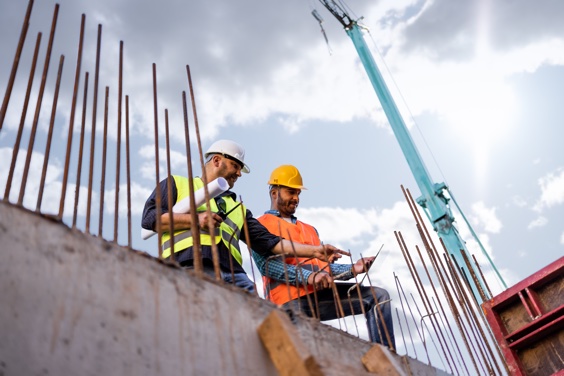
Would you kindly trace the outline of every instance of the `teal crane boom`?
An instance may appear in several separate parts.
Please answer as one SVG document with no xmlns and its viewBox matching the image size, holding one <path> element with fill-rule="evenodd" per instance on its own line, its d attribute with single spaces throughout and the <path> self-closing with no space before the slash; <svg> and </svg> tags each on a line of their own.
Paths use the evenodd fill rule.
<svg viewBox="0 0 564 376">
<path fill-rule="evenodd" d="M 443 241 L 448 252 L 453 255 L 460 268 L 466 265 L 461 252 L 467 252 L 466 245 L 453 223 L 454 219 L 448 203 L 449 199 L 445 196 L 444 192 L 447 188 L 446 183 L 433 183 L 429 173 L 414 143 L 402 117 L 363 37 L 361 28 L 358 23 L 354 20 L 337 4 L 332 0 L 319 0 L 344 27 L 346 32 L 351 39 L 361 60 L 388 120 L 420 190 L 422 195 L 417 199 L 418 204 L 424 209 L 435 230 Z M 477 266 L 470 261 L 480 286 L 476 286 L 473 280 L 468 276 L 467 280 L 471 287 L 473 295 L 480 305 L 483 301 L 480 290 L 488 300 L 492 297 L 488 295 L 488 291 L 484 286 Z"/>
</svg>

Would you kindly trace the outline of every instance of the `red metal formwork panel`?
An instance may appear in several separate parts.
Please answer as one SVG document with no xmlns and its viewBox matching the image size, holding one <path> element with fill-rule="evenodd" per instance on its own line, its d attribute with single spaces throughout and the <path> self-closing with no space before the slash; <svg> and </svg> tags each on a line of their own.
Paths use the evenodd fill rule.
<svg viewBox="0 0 564 376">
<path fill-rule="evenodd" d="M 496 339 L 503 353 L 512 375 L 535 376 L 564 376 L 564 256 L 549 265 L 488 301 L 482 304 L 482 309 Z"/>
</svg>

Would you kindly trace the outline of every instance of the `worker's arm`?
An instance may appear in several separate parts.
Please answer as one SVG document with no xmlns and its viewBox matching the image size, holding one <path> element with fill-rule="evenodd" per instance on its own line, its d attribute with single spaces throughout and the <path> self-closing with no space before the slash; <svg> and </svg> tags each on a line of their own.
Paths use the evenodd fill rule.
<svg viewBox="0 0 564 376">
<path fill-rule="evenodd" d="M 317 289 L 329 288 L 333 282 L 333 279 L 327 271 L 322 271 L 314 272 L 305 268 L 301 268 L 292 264 L 285 264 L 280 255 L 273 255 L 269 257 L 265 257 L 253 251 L 252 254 L 254 261 L 262 275 L 284 283 L 295 285 L 296 281 L 302 285 L 313 285 Z M 351 265 L 335 264 L 333 265 L 340 265 L 349 269 L 351 269 Z M 342 270 L 342 268 L 337 268 L 337 270 Z"/>
<path fill-rule="evenodd" d="M 173 213 L 173 224 L 176 231 L 180 230 L 184 230 L 192 228 L 192 217 L 190 213 L 184 214 L 177 213 Z M 207 211 L 198 213 L 198 222 L 200 229 L 208 231 L 209 229 L 209 218 Z M 169 232 L 170 228 L 170 217 L 169 213 L 161 214 L 161 227 L 163 232 Z M 222 218 L 218 214 L 211 212 L 212 224 L 214 227 L 218 227 L 222 223 Z"/>
<path fill-rule="evenodd" d="M 261 274 L 262 275 L 273 279 L 279 281 L 288 283 L 295 286 L 297 280 L 301 285 L 306 284 L 309 276 L 312 272 L 305 269 L 298 270 L 293 264 L 285 264 L 282 260 L 282 255 L 272 255 L 268 257 L 262 255 L 252 250 L 252 256 L 255 263 Z"/>
<path fill-rule="evenodd" d="M 315 257 L 324 260 L 334 261 L 344 255 L 349 255 L 349 253 L 339 249 L 332 245 L 309 245 L 292 242 L 270 233 L 257 219 L 253 217 L 251 212 L 247 208 L 246 218 L 246 222 L 249 238 L 247 240 L 246 231 L 241 231 L 241 239 L 256 252 L 267 257 L 273 254 L 280 254 L 284 253 L 290 256 L 304 257 L 306 258 Z"/>
<path fill-rule="evenodd" d="M 319 245 L 310 245 L 293 242 L 286 239 L 282 239 L 272 248 L 272 252 L 276 254 L 287 254 L 293 256 L 309 258 L 314 257 L 327 262 L 332 262 L 344 255 L 350 255 L 349 253 L 329 244 Z"/>
</svg>

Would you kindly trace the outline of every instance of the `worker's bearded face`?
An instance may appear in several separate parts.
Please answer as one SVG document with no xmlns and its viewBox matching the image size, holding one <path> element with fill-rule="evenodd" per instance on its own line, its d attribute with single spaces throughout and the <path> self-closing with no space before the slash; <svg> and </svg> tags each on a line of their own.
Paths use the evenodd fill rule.
<svg viewBox="0 0 564 376">
<path fill-rule="evenodd" d="M 299 204 L 299 196 L 302 190 L 292 188 L 284 187 L 279 187 L 277 196 L 276 201 L 277 209 L 280 213 L 282 217 L 289 217 L 295 213 L 297 208 Z"/>
<path fill-rule="evenodd" d="M 237 180 L 241 175 L 241 166 L 236 162 L 226 158 L 222 158 L 220 163 L 218 172 L 218 176 L 222 177 L 226 179 L 228 183 L 230 188 L 233 188 Z"/>
</svg>

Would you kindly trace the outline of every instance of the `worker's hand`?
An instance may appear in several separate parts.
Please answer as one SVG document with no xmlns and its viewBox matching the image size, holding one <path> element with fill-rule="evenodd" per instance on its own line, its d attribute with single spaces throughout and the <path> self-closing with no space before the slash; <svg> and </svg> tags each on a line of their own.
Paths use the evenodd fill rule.
<svg viewBox="0 0 564 376">
<path fill-rule="evenodd" d="M 313 257 L 314 257 L 327 262 L 332 263 L 336 260 L 342 257 L 342 255 L 350 255 L 350 253 L 337 248 L 335 246 L 328 244 L 322 245 L 319 249 L 314 252 Z"/>
<path fill-rule="evenodd" d="M 316 290 L 327 289 L 325 288 L 330 288 L 333 282 L 333 278 L 327 273 L 322 271 L 311 273 L 307 280 L 307 284 L 313 286 Z"/>
<path fill-rule="evenodd" d="M 209 216 L 207 211 L 198 214 L 199 220 L 198 218 L 199 224 L 201 229 L 209 232 L 210 230 L 210 217 L 214 228 L 218 228 L 223 221 L 223 220 L 218 214 L 211 212 L 211 217 Z"/>
<path fill-rule="evenodd" d="M 358 274 L 366 272 L 371 266 L 375 259 L 375 255 L 371 257 L 363 258 L 360 259 L 353 265 L 352 270 L 354 276 L 358 275 Z"/>
</svg>

